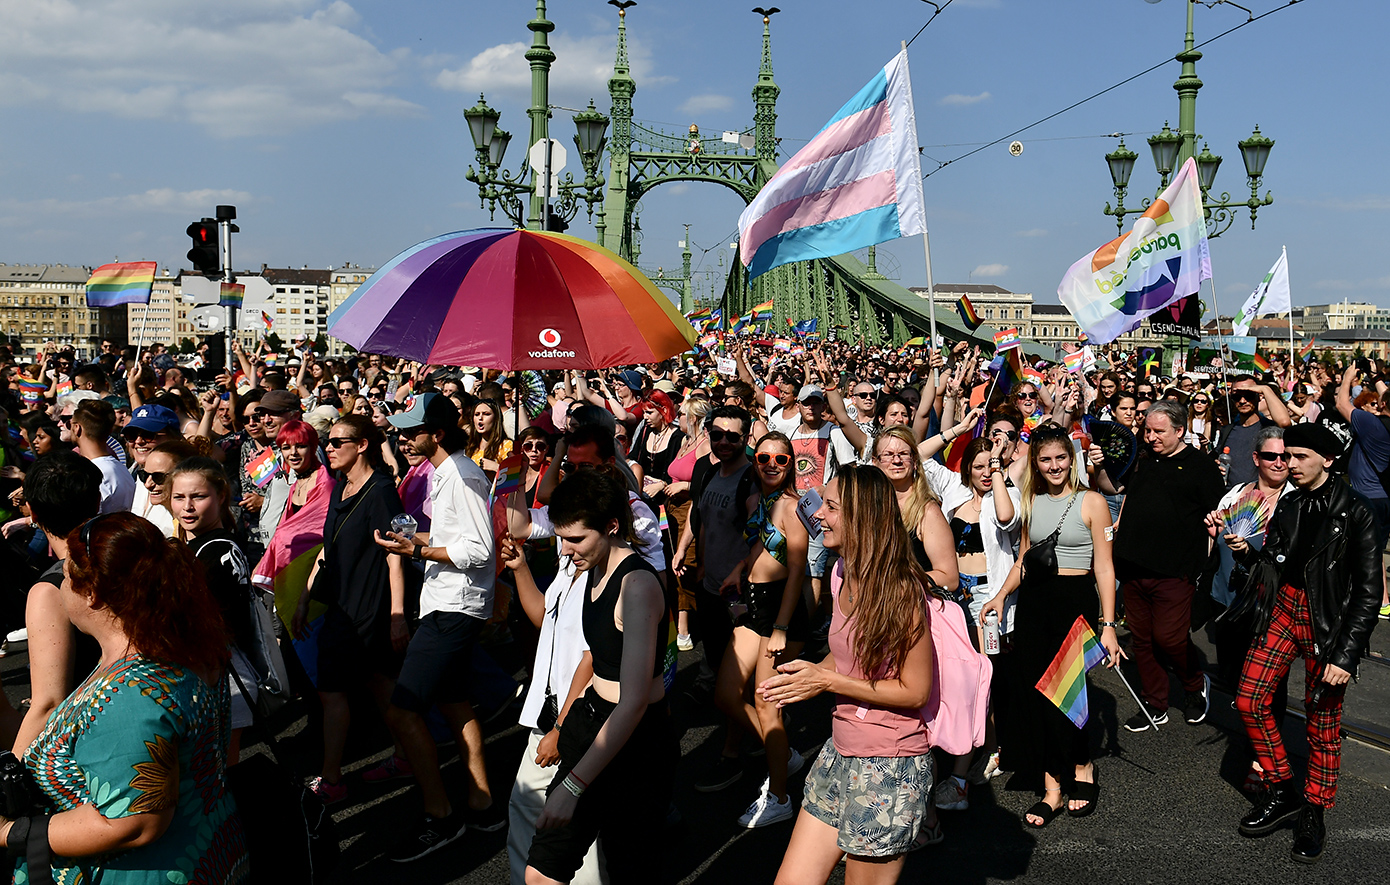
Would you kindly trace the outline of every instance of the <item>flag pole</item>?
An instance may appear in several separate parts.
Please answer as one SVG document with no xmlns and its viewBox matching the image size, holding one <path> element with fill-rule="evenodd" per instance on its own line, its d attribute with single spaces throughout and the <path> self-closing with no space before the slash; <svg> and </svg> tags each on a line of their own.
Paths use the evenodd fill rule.
<svg viewBox="0 0 1390 885">
<path fill-rule="evenodd" d="M 1140 708 L 1156 732 L 1159 727 L 1157 723 L 1149 712 L 1146 706 L 1139 697 L 1128 680 L 1124 675 L 1122 671 L 1121 667 L 1118 663 L 1110 670 L 1119 676 Z"/>
<path fill-rule="evenodd" d="M 1228 367 L 1226 365 L 1227 359 L 1230 353 L 1230 348 L 1222 343 L 1224 338 L 1221 328 L 1218 300 L 1214 284 L 1214 274 L 1208 277 L 1208 282 L 1211 290 L 1217 330 L 1219 352 L 1222 365 L 1222 387 L 1227 408 L 1227 415 L 1228 421 L 1232 420 L 1234 414 L 1231 409 L 1229 390 L 1229 384 L 1227 380 Z"/>
<path fill-rule="evenodd" d="M 146 330 L 150 308 L 150 301 L 145 302 L 145 309 L 142 320 L 141 329 L 137 341 L 137 353 L 135 361 L 137 369 L 137 375 L 143 345 L 143 337 Z"/>
<path fill-rule="evenodd" d="M 937 348 L 937 330 L 935 308 L 934 286 L 928 232 L 925 226 L 922 235 L 925 262 L 928 293 L 930 333 L 929 352 L 931 348 Z M 934 391 L 939 387 L 938 371 L 933 364 L 932 369 L 932 385 Z M 902 52 L 905 54 L 907 50 L 907 41 L 901 41 Z M 925 207 L 922 208 L 925 216 Z"/>
<path fill-rule="evenodd" d="M 1296 357 L 1294 345 L 1294 332 L 1292 320 L 1292 296 L 1290 291 L 1288 316 L 1289 332 L 1290 357 L 1289 366 L 1289 375 L 1291 382 L 1294 378 L 1294 369 L 1296 361 Z M 1287 274 L 1286 245 L 1281 248 L 1283 249 L 1286 272 Z"/>
</svg>

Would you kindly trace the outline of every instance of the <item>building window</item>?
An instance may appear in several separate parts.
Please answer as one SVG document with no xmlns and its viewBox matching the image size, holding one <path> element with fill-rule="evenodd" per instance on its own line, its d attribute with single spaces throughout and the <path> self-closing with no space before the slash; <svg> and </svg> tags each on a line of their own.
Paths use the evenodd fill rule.
<svg viewBox="0 0 1390 885">
<path fill-rule="evenodd" d="M 1023 319 L 1023 311 L 1020 307 L 1020 309 L 1015 309 L 1014 316 L 1015 319 Z"/>
</svg>

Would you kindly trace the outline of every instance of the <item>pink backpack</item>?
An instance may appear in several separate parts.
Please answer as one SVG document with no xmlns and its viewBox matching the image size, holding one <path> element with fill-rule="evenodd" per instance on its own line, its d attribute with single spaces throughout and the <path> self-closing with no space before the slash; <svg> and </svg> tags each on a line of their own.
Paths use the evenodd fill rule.
<svg viewBox="0 0 1390 885">
<path fill-rule="evenodd" d="M 976 651 L 970 640 L 964 613 L 957 604 L 929 596 L 928 605 L 935 664 L 932 692 L 927 704 L 921 711 L 930 744 L 948 754 L 956 756 L 966 755 L 984 743 L 993 664 L 986 655 Z"/>
</svg>

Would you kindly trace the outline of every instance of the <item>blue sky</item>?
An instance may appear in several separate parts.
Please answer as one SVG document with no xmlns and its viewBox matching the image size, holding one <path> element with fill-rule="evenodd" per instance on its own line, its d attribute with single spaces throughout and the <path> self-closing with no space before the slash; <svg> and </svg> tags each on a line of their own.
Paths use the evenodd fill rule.
<svg viewBox="0 0 1390 885">
<path fill-rule="evenodd" d="M 534 3 L 242 0 L 227 5 L 161 0 L 4 0 L 0 17 L 7 48 L 0 56 L 0 261 L 96 264 L 119 257 L 186 265 L 184 226 L 223 201 L 239 206 L 236 266 L 377 264 L 427 236 L 490 224 L 464 174 L 473 154 L 462 112 L 482 89 L 515 136 L 507 165 L 520 161 L 530 74 L 522 56 Z M 1237 142 L 1256 124 L 1276 141 L 1263 185 L 1276 196 L 1253 231 L 1244 215 L 1211 247 L 1216 287 L 1224 312 L 1233 312 L 1287 244 L 1295 304 L 1364 299 L 1390 307 L 1390 274 L 1382 257 L 1390 230 L 1390 183 L 1381 156 L 1390 128 L 1382 42 L 1389 13 L 1375 0 L 1305 0 L 1204 48 L 1197 128 L 1224 159 L 1216 189 L 1247 193 Z M 950 166 L 925 181 L 936 281 L 993 283 L 1055 303 L 1057 282 L 1071 262 L 1115 235 L 1114 221 L 1099 212 L 1113 194 L 1103 158 L 1120 130 L 1139 154 L 1131 187 L 1132 204 L 1158 184 L 1144 138 L 1177 117 L 1176 62 L 1020 136 L 1026 150 L 1016 159 L 1001 144 Z M 1012 131 L 1174 54 L 1182 45 L 1185 3 L 1132 0 L 955 0 L 910 48 L 920 141 L 927 155 L 942 161 Z M 762 27 L 746 2 L 643 0 L 629 14 L 638 119 L 681 131 L 694 121 L 707 133 L 749 126 Z M 778 130 L 789 156 L 925 22 L 931 8 L 917 0 L 848 4 L 817 0 L 786 0 L 773 22 L 773 57 L 780 96 Z M 729 244 L 742 204 L 731 192 L 714 185 L 665 185 L 642 201 L 643 267 L 676 268 L 686 222 L 701 270 L 713 270 Z M 552 0 L 553 103 L 580 106 L 592 97 L 606 110 L 616 11 L 598 0 Z M 883 245 L 880 265 L 907 285 L 925 284 L 920 240 Z M 1197 7 L 1198 41 L 1246 20 L 1237 7 Z M 567 142 L 574 128 L 559 111 L 552 131 Z M 1259 14 L 1285 0 L 1245 0 Z M 571 232 L 591 236 L 582 214 Z"/>
</svg>

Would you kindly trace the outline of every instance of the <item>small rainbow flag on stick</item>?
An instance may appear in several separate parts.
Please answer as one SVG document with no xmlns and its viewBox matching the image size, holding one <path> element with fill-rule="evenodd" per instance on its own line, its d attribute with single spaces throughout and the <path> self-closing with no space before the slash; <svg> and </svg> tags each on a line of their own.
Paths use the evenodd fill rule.
<svg viewBox="0 0 1390 885">
<path fill-rule="evenodd" d="M 1262 372 L 1268 372 L 1271 370 L 1271 366 L 1267 359 L 1258 353 L 1252 357 L 1252 362 L 1257 369 Z"/>
<path fill-rule="evenodd" d="M 1086 678 L 1087 671 L 1106 659 L 1107 653 L 1083 616 L 1078 616 L 1057 654 L 1035 686 L 1079 728 L 1085 725 L 1089 717 Z"/>
<path fill-rule="evenodd" d="M 1069 373 L 1074 373 L 1082 371 L 1085 359 L 1085 355 L 1080 351 L 1068 353 L 1063 356 L 1063 364 Z"/>
<path fill-rule="evenodd" d="M 774 300 L 769 300 L 756 306 L 751 309 L 752 319 L 755 321 L 762 321 L 772 318 Z"/>
<path fill-rule="evenodd" d="M 1312 352 L 1314 348 L 1314 339 L 1310 338 L 1299 351 L 1298 354 L 1299 359 L 1306 360 Z"/>
<path fill-rule="evenodd" d="M 246 469 L 249 476 L 257 488 L 265 488 L 280 470 L 279 462 L 274 447 L 267 446 L 263 452 L 248 463 Z"/>
<path fill-rule="evenodd" d="M 661 532 L 669 532 L 670 527 L 668 517 L 664 505 L 659 505 L 658 514 L 658 530 Z"/>
<path fill-rule="evenodd" d="M 506 458 L 499 462 L 492 495 L 494 500 L 521 489 L 525 471 L 523 455 L 519 452 Z"/>
<path fill-rule="evenodd" d="M 904 347 L 923 346 L 927 343 L 924 336 L 919 336 L 908 339 L 904 343 Z"/>
<path fill-rule="evenodd" d="M 967 295 L 962 294 L 958 300 L 957 305 L 957 309 L 964 324 L 970 332 L 974 332 L 982 323 Z"/>
<path fill-rule="evenodd" d="M 267 333 L 273 330 L 273 320 L 271 316 L 263 311 L 262 312 L 262 318 Z"/>
<path fill-rule="evenodd" d="M 993 337 L 996 348 L 996 352 L 1006 350 L 1019 348 L 1023 345 L 1017 327 L 996 332 Z"/>
<path fill-rule="evenodd" d="M 148 304 L 151 298 L 153 281 L 157 265 L 154 261 L 115 263 L 103 265 L 94 270 L 86 285 L 86 300 L 89 307 L 97 308 L 110 307 L 133 303 Z"/>
</svg>

